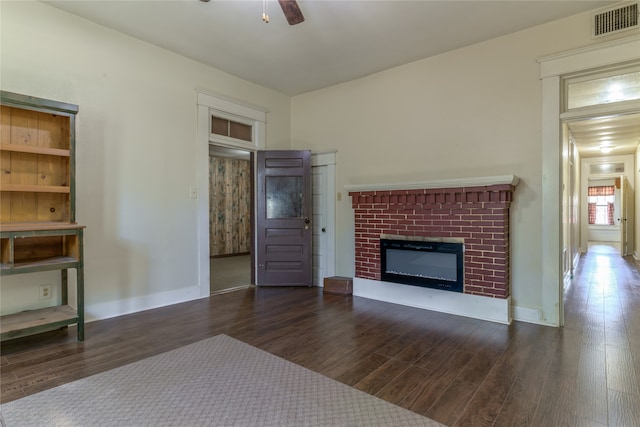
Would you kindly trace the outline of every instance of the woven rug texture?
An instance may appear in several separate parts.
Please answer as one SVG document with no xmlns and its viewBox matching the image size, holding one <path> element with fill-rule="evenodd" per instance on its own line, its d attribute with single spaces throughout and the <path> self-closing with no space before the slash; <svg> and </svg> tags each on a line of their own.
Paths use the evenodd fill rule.
<svg viewBox="0 0 640 427">
<path fill-rule="evenodd" d="M 303 426 L 443 426 L 434 421 L 355 389 L 225 335 L 219 335 L 174 350 L 1 405 L 2 420 L 6 427 L 47 426 L 258 426 L 264 427 Z"/>
</svg>

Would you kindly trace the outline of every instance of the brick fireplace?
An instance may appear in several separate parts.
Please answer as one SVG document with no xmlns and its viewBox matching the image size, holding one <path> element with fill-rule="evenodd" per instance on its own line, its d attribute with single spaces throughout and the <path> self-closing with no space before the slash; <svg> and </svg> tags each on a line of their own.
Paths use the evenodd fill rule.
<svg viewBox="0 0 640 427">
<path fill-rule="evenodd" d="M 444 311 L 505 322 L 510 321 L 510 258 L 509 211 L 518 177 L 506 176 L 387 185 L 348 186 L 354 212 L 355 274 L 362 296 L 379 293 L 382 285 L 382 293 L 388 296 L 395 302 L 394 287 L 398 287 L 397 294 L 405 292 L 410 301 L 408 305 L 421 305 L 418 300 L 423 299 L 427 308 L 433 309 L 428 302 L 435 303 Z M 439 290 L 408 289 L 405 285 L 390 284 L 381 281 L 380 238 L 412 239 L 417 241 L 460 242 L 464 244 L 464 282 L 463 295 L 457 296 L 450 292 Z M 484 314 L 484 308 L 477 308 L 478 304 L 489 307 L 488 312 L 494 312 L 498 306 L 497 319 L 492 319 L 493 314 Z M 472 310 L 466 309 L 468 305 L 476 306 Z"/>
</svg>

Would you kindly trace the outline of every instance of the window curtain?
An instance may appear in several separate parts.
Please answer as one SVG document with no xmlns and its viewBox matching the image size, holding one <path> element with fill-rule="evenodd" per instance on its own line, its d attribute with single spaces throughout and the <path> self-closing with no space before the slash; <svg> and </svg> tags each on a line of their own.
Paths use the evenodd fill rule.
<svg viewBox="0 0 640 427">
<path fill-rule="evenodd" d="M 615 194 L 615 186 L 592 186 L 588 187 L 588 196 L 611 196 Z"/>
<path fill-rule="evenodd" d="M 588 203 L 588 223 L 591 224 L 595 224 L 596 222 L 596 203 Z"/>
<path fill-rule="evenodd" d="M 614 225 L 614 203 L 608 203 L 608 213 L 607 211 L 608 217 L 608 224 L 610 225 Z"/>
</svg>

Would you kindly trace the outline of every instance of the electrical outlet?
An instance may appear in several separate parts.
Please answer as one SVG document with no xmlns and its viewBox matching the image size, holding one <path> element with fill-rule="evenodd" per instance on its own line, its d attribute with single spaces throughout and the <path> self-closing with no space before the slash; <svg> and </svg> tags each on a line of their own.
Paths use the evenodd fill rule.
<svg viewBox="0 0 640 427">
<path fill-rule="evenodd" d="M 39 292 L 40 300 L 51 299 L 52 297 L 52 285 L 50 284 L 39 285 Z"/>
</svg>

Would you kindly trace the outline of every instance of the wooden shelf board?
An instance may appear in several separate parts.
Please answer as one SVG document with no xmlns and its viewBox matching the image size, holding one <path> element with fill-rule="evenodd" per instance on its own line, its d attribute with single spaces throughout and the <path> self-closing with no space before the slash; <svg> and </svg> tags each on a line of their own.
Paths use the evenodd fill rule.
<svg viewBox="0 0 640 427">
<path fill-rule="evenodd" d="M 78 316 L 76 310 L 67 305 L 58 306 L 26 311 L 0 317 L 0 331 L 3 339 L 15 338 L 21 336 L 42 331 L 53 329 L 78 322 Z"/>
<path fill-rule="evenodd" d="M 37 154 L 58 156 L 65 157 L 70 157 L 70 150 L 66 149 L 51 148 L 45 147 L 38 147 L 26 145 L 8 144 L 0 144 L 0 151 L 4 151 L 17 152 Z"/>
<path fill-rule="evenodd" d="M 75 223 L 63 222 L 16 222 L 14 223 L 4 223 L 0 224 L 0 231 L 4 232 L 25 231 L 35 231 L 58 230 L 80 229 L 84 229 L 86 226 Z"/>
<path fill-rule="evenodd" d="M 25 192 L 48 193 L 70 193 L 70 187 L 66 186 L 56 186 L 34 185 L 3 184 L 0 184 L 0 191 L 13 192 Z"/>
<path fill-rule="evenodd" d="M 60 256 L 56 257 L 53 257 L 40 260 L 33 260 L 18 262 L 14 263 L 13 269 L 29 268 L 41 266 L 51 266 L 61 264 L 75 263 L 78 262 L 78 259 L 72 257 L 64 256 Z"/>
</svg>

